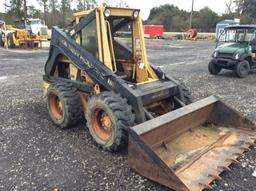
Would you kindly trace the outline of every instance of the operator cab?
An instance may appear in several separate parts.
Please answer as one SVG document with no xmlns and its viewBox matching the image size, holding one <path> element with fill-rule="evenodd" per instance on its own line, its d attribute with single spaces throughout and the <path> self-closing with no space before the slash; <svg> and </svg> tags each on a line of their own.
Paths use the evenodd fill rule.
<svg viewBox="0 0 256 191">
<path fill-rule="evenodd" d="M 28 19 L 19 19 L 15 20 L 15 27 L 17 27 L 19 29 L 24 29 L 30 31 L 31 31 L 30 22 Z"/>
<path fill-rule="evenodd" d="M 77 25 L 85 15 L 88 16 L 96 14 L 95 18 L 81 30 L 80 37 L 77 41 L 83 48 L 89 52 L 110 69 L 113 73 L 130 83 L 136 84 L 149 82 L 158 80 L 158 78 L 151 67 L 148 64 L 145 47 L 143 27 L 140 17 L 140 11 L 135 9 L 121 9 L 106 7 L 100 7 L 104 11 L 98 9 L 88 12 L 80 12 L 74 15 L 76 18 Z M 126 38 L 121 40 L 125 42 L 124 43 L 119 40 L 123 37 Z"/>
<path fill-rule="evenodd" d="M 135 82 L 135 69 L 136 63 L 141 61 L 141 54 L 133 52 L 133 46 L 132 39 L 133 34 L 132 30 L 133 26 L 133 19 L 129 17 L 110 17 L 106 18 L 107 29 L 108 39 L 110 43 L 112 59 L 113 60 L 113 64 L 116 65 L 116 74 L 126 80 Z M 120 42 L 120 36 L 122 39 L 122 33 L 119 32 L 124 32 L 124 36 L 126 35 L 125 43 Z"/>
</svg>

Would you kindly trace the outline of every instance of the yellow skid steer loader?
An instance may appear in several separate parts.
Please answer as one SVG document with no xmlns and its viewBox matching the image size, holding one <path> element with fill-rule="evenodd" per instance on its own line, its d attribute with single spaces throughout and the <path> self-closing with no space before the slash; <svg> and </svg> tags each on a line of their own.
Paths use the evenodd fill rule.
<svg viewBox="0 0 256 191">
<path fill-rule="evenodd" d="M 93 10 L 74 13 L 76 23 L 69 32 L 65 32 L 57 27 L 53 27 L 49 56 L 45 65 L 44 88 L 49 114 L 54 123 L 63 128 L 74 126 L 84 115 L 87 121 L 87 126 L 92 137 L 101 148 L 111 151 L 117 151 L 128 144 L 128 162 L 130 168 L 149 179 L 173 189 L 185 191 L 189 190 L 194 191 L 210 188 L 211 181 L 220 178 L 220 173 L 225 170 L 255 143 L 256 137 L 256 126 L 250 121 L 214 97 L 210 97 L 192 104 L 190 93 L 184 85 L 148 63 L 147 58 L 140 10 L 105 7 L 100 7 Z M 119 31 L 127 31 L 131 34 L 124 44 L 120 42 Z"/>
</svg>

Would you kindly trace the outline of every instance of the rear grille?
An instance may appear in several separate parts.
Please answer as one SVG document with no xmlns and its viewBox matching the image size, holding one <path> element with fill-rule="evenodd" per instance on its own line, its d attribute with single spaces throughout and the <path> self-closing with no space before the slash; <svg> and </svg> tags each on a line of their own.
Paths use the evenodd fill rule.
<svg viewBox="0 0 256 191">
<path fill-rule="evenodd" d="M 223 58 L 233 58 L 233 53 L 220 53 L 219 52 L 218 57 Z"/>
<path fill-rule="evenodd" d="M 47 35 L 47 28 L 45 27 L 41 27 L 40 30 L 40 34 L 43 35 Z"/>
</svg>

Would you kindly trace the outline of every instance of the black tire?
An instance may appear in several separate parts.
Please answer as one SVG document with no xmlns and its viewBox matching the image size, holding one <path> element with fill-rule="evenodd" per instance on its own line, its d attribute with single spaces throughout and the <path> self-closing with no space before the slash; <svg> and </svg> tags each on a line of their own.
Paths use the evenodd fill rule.
<svg viewBox="0 0 256 191">
<path fill-rule="evenodd" d="M 9 33 L 7 36 L 7 44 L 9 48 L 15 48 L 15 45 L 13 37 L 13 33 Z"/>
<path fill-rule="evenodd" d="M 39 48 L 39 43 L 34 43 L 34 48 Z"/>
<path fill-rule="evenodd" d="M 1 32 L 0 35 L 0 47 L 3 47 L 4 45 L 3 36 L 3 32 Z"/>
<path fill-rule="evenodd" d="M 111 92 L 104 92 L 97 95 L 95 95 L 90 98 L 87 105 L 86 112 L 87 127 L 88 127 L 91 135 L 99 147 L 103 148 L 104 150 L 113 151 L 117 151 L 127 145 L 128 139 L 128 128 L 134 125 L 135 118 L 132 112 L 132 106 L 128 105 L 127 100 L 123 98 L 118 94 Z M 102 121 L 103 116 L 108 118 L 108 122 L 105 126 Z"/>
<path fill-rule="evenodd" d="M 236 75 L 238 76 L 236 77 L 243 78 L 245 77 L 249 74 L 250 70 L 250 65 L 248 61 L 246 60 L 242 60 L 244 61 L 239 62 L 236 66 L 234 70 Z"/>
<path fill-rule="evenodd" d="M 53 122 L 61 128 L 64 129 L 70 127 L 75 124 L 81 119 L 82 115 L 81 100 L 76 88 L 73 87 L 72 84 L 60 82 L 56 83 L 54 83 L 49 86 L 47 96 L 47 106 L 49 114 Z"/>
<path fill-rule="evenodd" d="M 212 60 L 209 62 L 208 69 L 210 73 L 210 74 L 215 75 L 219 74 L 222 68 L 219 66 L 215 64 L 213 60 Z"/>
<path fill-rule="evenodd" d="M 193 99 L 191 94 L 189 90 L 184 83 L 181 83 L 180 86 L 181 95 L 180 98 L 183 103 L 185 103 L 185 105 L 189 105 L 189 104 L 193 103 Z"/>
</svg>

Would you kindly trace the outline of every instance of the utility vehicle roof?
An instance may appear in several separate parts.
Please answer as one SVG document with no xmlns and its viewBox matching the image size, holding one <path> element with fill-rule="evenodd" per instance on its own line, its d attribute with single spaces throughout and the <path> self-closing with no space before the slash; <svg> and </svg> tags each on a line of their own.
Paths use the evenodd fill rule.
<svg viewBox="0 0 256 191">
<path fill-rule="evenodd" d="M 231 25 L 224 28 L 227 29 L 254 29 L 255 28 L 256 30 L 256 25 Z"/>
</svg>

